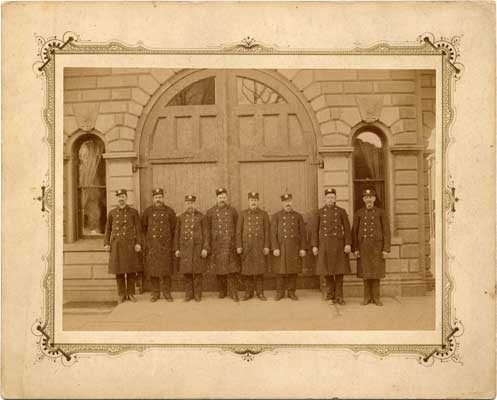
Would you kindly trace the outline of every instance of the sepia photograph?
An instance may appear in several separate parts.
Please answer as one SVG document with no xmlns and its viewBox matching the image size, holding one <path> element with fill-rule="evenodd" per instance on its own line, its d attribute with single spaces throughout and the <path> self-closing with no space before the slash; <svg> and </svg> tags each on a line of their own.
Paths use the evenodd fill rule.
<svg viewBox="0 0 497 400">
<path fill-rule="evenodd" d="M 151 331 L 434 330 L 436 317 L 435 270 L 435 175 L 436 70 L 424 69 L 234 69 L 106 68 L 65 67 L 63 93 L 64 168 L 63 173 L 63 331 Z"/>
</svg>

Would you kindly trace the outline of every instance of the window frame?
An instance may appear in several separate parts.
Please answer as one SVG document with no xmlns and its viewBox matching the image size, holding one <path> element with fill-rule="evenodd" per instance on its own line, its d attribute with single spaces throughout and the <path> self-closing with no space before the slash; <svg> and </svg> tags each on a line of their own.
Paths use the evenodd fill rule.
<svg viewBox="0 0 497 400">
<path fill-rule="evenodd" d="M 83 210 L 81 206 L 81 187 L 79 184 L 79 152 L 82 145 L 85 141 L 91 139 L 100 141 L 103 147 L 103 154 L 105 154 L 105 142 L 101 135 L 95 130 L 88 132 L 80 130 L 73 135 L 74 137 L 70 146 L 70 164 L 69 169 L 70 179 L 67 186 L 68 194 L 68 198 L 71 198 L 70 207 L 67 208 L 68 217 L 67 226 L 68 234 L 70 230 L 70 235 L 66 235 L 69 243 L 85 240 L 99 240 L 103 239 L 105 232 L 93 235 L 87 235 L 83 234 L 82 218 L 81 214 Z M 94 188 L 104 189 L 105 209 L 105 222 L 107 218 L 107 170 L 104 157 L 99 161 L 104 163 L 104 179 L 105 185 L 96 185 L 84 186 L 88 188 L 96 187 Z"/>
<path fill-rule="evenodd" d="M 390 214 L 390 198 L 389 193 L 390 187 L 389 148 L 386 131 L 373 124 L 367 124 L 357 128 L 352 137 L 351 143 L 352 149 L 352 197 L 352 209 L 354 213 L 361 208 L 364 204 L 356 205 L 356 198 L 361 196 L 356 196 L 356 183 L 362 183 L 369 182 L 373 183 L 378 182 L 383 182 L 383 203 L 381 206 L 389 216 Z M 356 179 L 356 166 L 355 157 L 357 150 L 356 141 L 359 135 L 366 132 L 370 132 L 376 135 L 380 140 L 382 145 L 383 171 L 383 179 Z"/>
</svg>

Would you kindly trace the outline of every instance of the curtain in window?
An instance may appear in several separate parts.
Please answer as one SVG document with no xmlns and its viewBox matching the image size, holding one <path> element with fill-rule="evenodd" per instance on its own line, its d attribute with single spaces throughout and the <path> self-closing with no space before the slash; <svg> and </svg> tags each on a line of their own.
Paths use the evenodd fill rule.
<svg viewBox="0 0 497 400">
<path fill-rule="evenodd" d="M 359 157 L 363 159 L 362 165 L 367 171 L 367 176 L 362 176 L 359 178 L 371 179 L 372 181 L 363 183 L 364 187 L 372 187 L 376 190 L 376 195 L 379 205 L 383 203 L 384 178 L 383 155 L 383 148 L 374 145 L 359 138 L 356 140 L 357 145 L 356 150 L 360 152 Z M 382 180 L 379 182 L 375 180 Z"/>
<path fill-rule="evenodd" d="M 80 198 L 83 215 L 83 231 L 89 231 L 89 233 L 102 233 L 101 230 L 102 208 L 102 189 L 94 186 L 103 186 L 106 182 L 100 182 L 99 166 L 102 159 L 102 155 L 104 151 L 103 143 L 99 140 L 87 140 L 81 144 L 79 152 L 79 176 Z"/>
</svg>

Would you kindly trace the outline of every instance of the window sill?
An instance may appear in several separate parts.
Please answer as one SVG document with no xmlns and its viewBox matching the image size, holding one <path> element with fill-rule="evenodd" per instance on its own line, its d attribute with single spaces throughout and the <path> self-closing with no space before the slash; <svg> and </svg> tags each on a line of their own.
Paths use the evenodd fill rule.
<svg viewBox="0 0 497 400">
<path fill-rule="evenodd" d="M 104 252 L 104 240 L 101 236 L 100 238 L 94 238 L 80 239 L 75 242 L 71 243 L 64 243 L 63 247 L 63 251 L 79 252 L 94 251 L 100 251 Z"/>
</svg>

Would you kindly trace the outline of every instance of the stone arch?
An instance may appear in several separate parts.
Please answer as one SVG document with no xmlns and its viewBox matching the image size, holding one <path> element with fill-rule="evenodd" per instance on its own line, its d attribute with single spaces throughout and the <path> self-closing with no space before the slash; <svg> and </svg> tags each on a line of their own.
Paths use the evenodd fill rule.
<svg viewBox="0 0 497 400">
<path fill-rule="evenodd" d="M 158 148 L 153 143 L 154 125 L 159 117 L 161 108 L 165 107 L 175 96 L 190 85 L 201 80 L 216 74 L 234 74 L 234 76 L 245 76 L 258 81 L 277 91 L 291 103 L 293 112 L 297 114 L 301 125 L 302 134 L 308 153 L 308 166 L 315 171 L 316 167 L 317 151 L 320 145 L 319 125 L 312 109 L 305 97 L 297 87 L 283 75 L 276 71 L 252 69 L 242 70 L 189 69 L 180 71 L 170 78 L 156 90 L 144 108 L 137 124 L 135 148 L 139 158 L 141 195 L 143 199 L 142 204 L 146 204 L 149 200 L 147 191 L 143 191 L 143 187 L 149 187 L 153 185 L 150 169 L 149 156 L 153 148 Z M 316 181 L 312 184 L 313 190 L 308 190 L 313 202 L 317 194 L 317 172 L 309 180 Z M 177 159 L 185 156 L 177 155 Z"/>
</svg>

